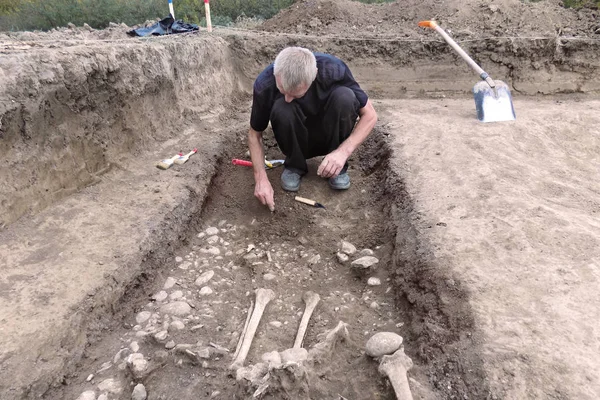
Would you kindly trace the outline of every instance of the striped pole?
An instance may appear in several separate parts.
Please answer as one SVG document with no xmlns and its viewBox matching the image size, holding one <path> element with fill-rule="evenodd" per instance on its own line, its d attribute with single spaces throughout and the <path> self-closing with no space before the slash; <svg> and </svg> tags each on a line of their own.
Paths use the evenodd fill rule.
<svg viewBox="0 0 600 400">
<path fill-rule="evenodd" d="M 172 0 L 168 0 L 169 6 L 169 10 L 171 15 L 174 20 L 175 18 L 174 9 L 173 5 L 173 1 Z"/>
<path fill-rule="evenodd" d="M 210 13 L 210 9 L 209 0 L 204 0 L 205 8 L 205 12 L 207 28 L 208 32 L 212 32 L 212 26 Z"/>
</svg>

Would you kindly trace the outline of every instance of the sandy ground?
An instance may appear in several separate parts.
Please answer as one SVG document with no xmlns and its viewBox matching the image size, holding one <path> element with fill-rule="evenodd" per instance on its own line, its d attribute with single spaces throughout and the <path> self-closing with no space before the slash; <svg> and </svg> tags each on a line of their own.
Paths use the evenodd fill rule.
<svg viewBox="0 0 600 400">
<path fill-rule="evenodd" d="M 596 101 L 516 99 L 517 121 L 483 125 L 474 120 L 472 104 L 466 100 L 412 101 L 386 101 L 379 104 L 393 143 L 392 170 L 401 176 L 414 207 L 412 216 L 419 241 L 427 245 L 427 261 L 448 276 L 447 285 L 460 285 L 465 289 L 475 321 L 477 350 L 481 355 L 491 391 L 497 398 L 516 399 L 594 399 L 600 397 L 599 364 L 596 356 L 600 340 L 597 321 L 600 316 L 599 275 L 599 186 L 596 178 L 599 168 L 600 124 L 600 102 Z"/>
</svg>

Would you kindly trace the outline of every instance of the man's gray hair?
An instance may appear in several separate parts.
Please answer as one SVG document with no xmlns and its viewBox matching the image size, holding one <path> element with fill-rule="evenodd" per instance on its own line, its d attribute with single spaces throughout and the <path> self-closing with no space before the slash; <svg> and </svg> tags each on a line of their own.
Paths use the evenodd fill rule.
<svg viewBox="0 0 600 400">
<path fill-rule="evenodd" d="M 287 47 L 280 52 L 277 56 L 274 63 L 274 75 L 278 77 L 282 86 L 284 91 L 292 91 L 304 85 L 310 86 L 316 77 L 317 73 L 317 68 L 316 59 L 313 53 L 308 49 L 300 47 Z"/>
</svg>

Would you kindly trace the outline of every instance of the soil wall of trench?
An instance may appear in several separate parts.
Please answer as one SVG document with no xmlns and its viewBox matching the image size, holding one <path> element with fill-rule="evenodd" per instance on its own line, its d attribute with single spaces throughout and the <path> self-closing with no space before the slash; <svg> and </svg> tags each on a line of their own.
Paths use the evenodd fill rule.
<svg viewBox="0 0 600 400">
<path fill-rule="evenodd" d="M 0 228 L 7 230 L 20 219 L 37 213 L 86 187 L 95 184 L 102 175 L 126 162 L 127 157 L 175 139 L 185 127 L 205 114 L 218 112 L 226 115 L 233 111 L 232 104 L 248 102 L 251 79 L 286 45 L 300 45 L 334 54 L 346 60 L 363 86 L 373 97 L 392 98 L 411 96 L 465 95 L 470 88 L 465 82 L 475 82 L 474 75 L 444 42 L 303 37 L 279 34 L 268 35 L 231 31 L 216 37 L 184 37 L 139 41 L 76 43 L 6 53 L 0 60 Z M 373 173 L 378 173 L 386 183 L 381 199 L 388 202 L 389 226 L 396 238 L 393 263 L 398 301 L 412 312 L 411 331 L 414 350 L 430 368 L 432 383 L 446 395 L 470 394 L 470 398 L 484 398 L 487 392 L 477 348 L 477 333 L 471 318 L 466 293 L 429 256 L 427 244 L 414 228 L 413 221 L 418 218 L 400 180 L 383 161 L 370 166 Z M 548 38 L 536 39 L 505 39 L 497 38 L 471 42 L 464 47 L 494 76 L 510 83 L 514 95 L 598 94 L 600 90 L 600 42 L 583 39 Z M 125 287 L 134 287 L 136 279 L 151 279 L 152 271 L 186 233 L 185 221 L 193 219 L 193 212 L 181 214 L 179 232 L 160 237 L 153 248 L 140 255 L 145 262 L 109 296 L 96 296 L 94 312 L 109 314 L 117 308 Z M 86 338 L 67 344 L 60 363 L 51 368 L 29 375 L 29 382 L 20 382 L 22 398 L 36 398 L 78 362 L 65 358 L 79 355 L 88 342 Z M 387 147 L 378 145 L 364 151 L 374 160 L 387 160 Z M 77 328 L 85 333 L 94 328 L 79 320 Z"/>
</svg>

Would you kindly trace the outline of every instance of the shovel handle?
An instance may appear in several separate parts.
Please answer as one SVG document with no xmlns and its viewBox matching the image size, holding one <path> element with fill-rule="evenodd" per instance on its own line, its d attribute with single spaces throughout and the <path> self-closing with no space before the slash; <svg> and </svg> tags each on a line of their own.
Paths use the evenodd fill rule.
<svg viewBox="0 0 600 400">
<path fill-rule="evenodd" d="M 489 75 L 467 54 L 433 19 L 429 21 L 421 21 L 417 24 L 421 27 L 430 28 L 436 30 L 453 49 L 470 65 L 472 69 L 478 73 L 482 80 L 484 80 L 491 86 L 489 87 L 495 88 L 495 83 Z"/>
</svg>

